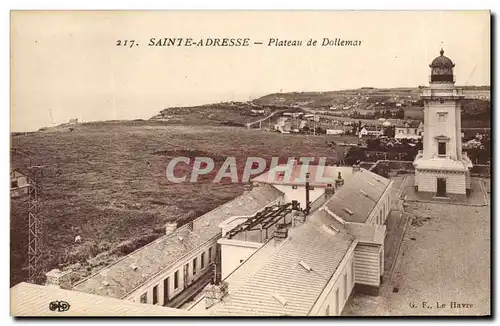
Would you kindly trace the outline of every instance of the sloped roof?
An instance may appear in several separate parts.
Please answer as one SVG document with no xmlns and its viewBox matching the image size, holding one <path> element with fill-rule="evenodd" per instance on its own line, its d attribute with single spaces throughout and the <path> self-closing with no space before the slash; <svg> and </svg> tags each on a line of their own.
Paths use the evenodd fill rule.
<svg viewBox="0 0 500 326">
<path fill-rule="evenodd" d="M 166 235 L 120 259 L 107 267 L 74 285 L 73 290 L 113 297 L 121 298 L 182 258 L 203 244 L 221 233 L 218 225 L 231 216 L 251 214 L 256 212 L 266 205 L 283 195 L 281 191 L 269 185 L 263 185 L 254 188 L 249 192 L 240 196 L 197 218 L 193 223 L 193 230 L 191 231 L 184 225 L 171 235 Z M 134 263 L 138 268 L 134 271 L 130 266 Z M 107 286 L 103 286 L 103 281 L 109 282 Z"/>
<path fill-rule="evenodd" d="M 249 257 L 247 259 L 244 263 L 241 264 L 223 280 L 229 284 L 228 291 L 230 294 L 236 291 L 247 282 L 251 275 L 261 268 L 275 252 L 277 248 L 274 243 L 274 239 L 271 238 Z"/>
<path fill-rule="evenodd" d="M 370 126 L 364 125 L 362 129 L 365 129 L 367 131 L 381 131 L 381 128 L 376 126 Z"/>
<path fill-rule="evenodd" d="M 307 315 L 349 249 L 353 243 L 354 238 L 343 232 L 336 233 L 328 230 L 325 226 L 313 218 L 304 224 L 291 231 L 289 236 L 262 267 L 256 271 L 234 293 L 229 289 L 229 296 L 219 305 L 210 314 L 221 315 L 256 316 Z M 302 261 L 310 266 L 312 271 L 307 270 L 298 263 Z M 276 295 L 286 300 L 286 304 L 282 304 L 276 299 Z M 323 211 L 317 211 L 311 217 L 317 214 L 328 214 Z M 251 257 L 245 264 L 252 264 L 252 257 Z"/>
<path fill-rule="evenodd" d="M 354 238 L 361 242 L 364 242 L 378 244 L 383 244 L 385 237 L 385 233 L 386 227 L 383 225 L 359 223 L 350 222 L 342 223 L 335 218 L 324 210 L 321 210 L 314 214 L 309 217 L 309 221 L 313 222 L 317 225 L 323 225 L 332 226 L 341 232 L 350 235 Z"/>
<path fill-rule="evenodd" d="M 362 168 L 361 170 L 353 174 L 348 181 L 336 191 L 335 195 L 328 200 L 325 205 L 329 210 L 347 222 L 353 222 L 364 223 L 379 200 L 389 185 L 391 181 Z"/>
<path fill-rule="evenodd" d="M 10 305 L 10 315 L 18 317 L 67 317 L 74 316 L 78 317 L 97 316 L 142 316 L 146 317 L 153 316 L 192 316 L 201 315 L 194 312 L 148 304 L 135 303 L 130 301 L 104 297 L 90 294 L 23 282 L 16 285 L 10 289 L 11 300 Z M 51 311 L 49 308 L 49 303 L 56 300 L 68 302 L 70 306 L 67 311 Z"/>
</svg>

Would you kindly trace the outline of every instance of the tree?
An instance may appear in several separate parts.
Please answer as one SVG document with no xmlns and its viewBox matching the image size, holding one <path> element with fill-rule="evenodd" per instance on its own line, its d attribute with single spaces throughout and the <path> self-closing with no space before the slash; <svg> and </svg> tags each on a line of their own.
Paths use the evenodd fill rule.
<svg viewBox="0 0 500 326">
<path fill-rule="evenodd" d="M 395 127 L 393 126 L 389 126 L 387 127 L 386 127 L 384 131 L 384 135 L 390 138 L 394 138 L 395 136 Z"/>
<path fill-rule="evenodd" d="M 396 111 L 394 115 L 395 118 L 402 119 L 404 118 L 404 110 L 402 109 L 400 109 Z"/>
</svg>

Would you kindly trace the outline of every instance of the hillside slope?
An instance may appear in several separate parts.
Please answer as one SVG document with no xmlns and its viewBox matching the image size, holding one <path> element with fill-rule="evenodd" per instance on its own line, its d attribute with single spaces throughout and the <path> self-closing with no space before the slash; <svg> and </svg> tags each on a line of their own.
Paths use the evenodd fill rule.
<svg viewBox="0 0 500 326">
<path fill-rule="evenodd" d="M 326 137 L 305 137 L 252 131 L 243 128 L 166 126 L 159 121 L 140 121 L 87 123 L 65 128 L 50 129 L 46 131 L 12 137 L 12 146 L 34 151 L 34 161 L 45 166 L 43 180 L 45 240 L 44 262 L 47 270 L 72 264 L 81 277 L 119 257 L 164 234 L 164 225 L 167 221 L 176 220 L 183 223 L 216 207 L 240 194 L 243 189 L 242 184 L 217 184 L 211 182 L 214 174 L 202 178 L 202 182 L 194 184 L 188 183 L 176 184 L 169 182 L 165 176 L 165 168 L 173 156 L 211 156 L 219 167 L 227 156 L 236 156 L 240 172 L 247 156 L 257 156 L 265 158 L 299 156 L 328 156 L 335 159 L 335 153 L 325 145 Z M 26 278 L 27 226 L 27 202 L 22 200 L 12 200 L 11 227 L 11 285 L 16 284 Z M 30 163 L 30 157 L 15 152 L 12 157 L 12 167 L 26 168 Z M 82 243 L 73 243 L 76 235 L 82 236 Z M 180 172 L 190 172 L 188 167 Z"/>
</svg>

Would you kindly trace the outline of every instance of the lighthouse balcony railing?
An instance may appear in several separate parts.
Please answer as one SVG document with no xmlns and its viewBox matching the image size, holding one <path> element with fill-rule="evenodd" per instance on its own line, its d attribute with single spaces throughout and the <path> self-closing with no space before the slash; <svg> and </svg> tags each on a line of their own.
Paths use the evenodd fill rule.
<svg viewBox="0 0 500 326">
<path fill-rule="evenodd" d="M 454 75 L 430 75 L 428 76 L 429 80 L 429 83 L 450 82 L 456 83 L 456 76 Z"/>
<path fill-rule="evenodd" d="M 423 90 L 422 95 L 423 97 L 427 97 L 431 98 L 436 97 L 451 97 L 449 96 L 456 97 L 460 97 L 464 95 L 462 89 L 455 88 L 450 91 L 449 89 L 427 89 Z"/>
</svg>

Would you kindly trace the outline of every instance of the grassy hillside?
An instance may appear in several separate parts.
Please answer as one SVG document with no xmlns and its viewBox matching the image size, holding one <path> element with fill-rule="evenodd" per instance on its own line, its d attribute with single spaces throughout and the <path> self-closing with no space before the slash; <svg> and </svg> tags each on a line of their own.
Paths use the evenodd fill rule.
<svg viewBox="0 0 500 326">
<path fill-rule="evenodd" d="M 258 156 L 268 158 L 275 156 L 329 156 L 333 159 L 336 155 L 326 145 L 326 136 L 309 137 L 260 132 L 235 127 L 201 127 L 167 126 L 160 121 L 132 121 L 124 122 L 89 123 L 68 127 L 62 127 L 25 135 L 12 136 L 12 146 L 33 151 L 35 162 L 44 166 L 43 192 L 45 201 L 44 221 L 46 237 L 44 260 L 46 270 L 71 264 L 83 276 L 117 258 L 162 235 L 166 221 L 177 220 L 184 222 L 202 214 L 239 195 L 243 189 L 242 184 L 215 184 L 210 182 L 213 175 L 205 178 L 201 184 L 175 184 L 168 182 L 165 176 L 166 167 L 172 156 L 210 156 L 220 166 L 227 156 L 236 156 L 240 171 L 247 156 Z M 26 269 L 27 223 L 27 200 L 12 200 L 11 231 L 11 285 L 26 279 Z M 29 165 L 30 157 L 15 152 L 12 157 L 12 166 L 24 168 Z M 76 235 L 82 236 L 82 243 L 73 243 Z"/>
</svg>

